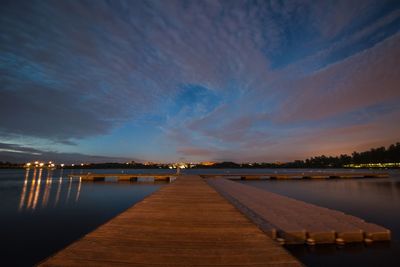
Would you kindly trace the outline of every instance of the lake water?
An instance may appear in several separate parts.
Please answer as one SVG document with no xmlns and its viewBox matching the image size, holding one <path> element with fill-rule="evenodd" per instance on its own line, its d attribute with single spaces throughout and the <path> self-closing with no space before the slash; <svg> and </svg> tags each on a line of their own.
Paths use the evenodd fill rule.
<svg viewBox="0 0 400 267">
<path fill-rule="evenodd" d="M 92 172 L 101 173 L 174 173 L 169 170 L 60 170 L 50 171 L 0 170 L 0 255 L 3 266 L 30 266 L 49 256 L 97 227 L 144 198 L 164 185 L 164 183 L 141 182 L 137 183 L 116 183 L 108 182 L 82 183 L 77 179 L 68 179 L 67 174 Z M 326 207 L 343 211 L 384 226 L 392 230 L 392 242 L 376 243 L 367 247 L 362 244 L 348 245 L 342 247 L 330 246 L 318 246 L 314 248 L 300 245 L 287 248 L 307 266 L 399 266 L 400 254 L 400 173 L 392 170 L 390 179 L 366 179 L 298 180 L 238 181 L 263 189 Z M 255 169 L 243 170 L 226 169 L 222 170 L 197 170 L 193 169 L 184 171 L 188 173 L 230 173 L 234 174 L 272 172 L 306 172 L 311 170 L 259 170 Z"/>
<path fill-rule="evenodd" d="M 0 170 L 0 248 L 1 266 L 31 266 L 40 261 L 96 228 L 161 187 L 164 183 L 103 183 L 99 182 L 93 183 L 82 183 L 77 179 L 68 179 L 67 175 L 71 170 L 47 172 L 46 170 L 32 170 L 28 172 L 24 170 Z"/>
<path fill-rule="evenodd" d="M 390 179 L 382 178 L 353 179 L 309 180 L 296 180 L 240 181 L 242 183 L 307 202 L 345 212 L 356 216 L 368 221 L 384 226 L 392 231 L 392 242 L 377 242 L 369 246 L 362 244 L 354 244 L 341 247 L 330 245 L 312 247 L 300 245 L 287 247 L 291 252 L 306 265 L 311 267 L 318 266 L 400 266 L 400 173 L 392 170 Z"/>
</svg>

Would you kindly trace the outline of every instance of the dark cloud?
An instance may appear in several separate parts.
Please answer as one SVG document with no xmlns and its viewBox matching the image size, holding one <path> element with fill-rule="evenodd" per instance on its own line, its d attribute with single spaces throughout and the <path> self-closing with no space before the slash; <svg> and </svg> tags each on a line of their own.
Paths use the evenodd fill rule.
<svg viewBox="0 0 400 267">
<path fill-rule="evenodd" d="M 168 149 L 162 153 L 171 157 L 159 159 L 167 161 L 184 156 L 196 159 L 207 158 L 261 159 L 305 156 L 319 146 L 306 143 L 318 138 L 321 149 L 336 151 L 326 137 L 336 130 L 359 125 L 361 114 L 364 119 L 376 105 L 384 106 L 399 100 L 399 53 L 400 5 L 398 1 L 385 0 L 349 1 L 297 1 L 9 1 L 0 5 L 0 141 L 40 148 L 43 143 L 51 144 L 49 150 L 62 151 L 65 145 L 75 145 L 76 151 L 89 153 L 103 149 L 100 154 L 135 155 L 136 151 L 154 156 L 161 147 Z M 358 138 L 346 131 L 343 138 L 335 141 L 338 147 L 357 146 L 372 142 L 369 138 L 386 143 L 392 139 L 383 134 Z M 377 117 L 389 116 L 398 121 L 398 107 L 394 106 L 392 111 L 381 112 L 373 118 L 365 119 L 364 124 L 376 125 Z M 389 129 L 391 125 L 379 124 L 382 129 Z"/>
<path fill-rule="evenodd" d="M 0 103 L 1 107 L 0 120 L 1 120 L 0 131 L 4 135 L 9 134 L 33 136 L 52 139 L 56 141 L 67 142 L 71 138 L 81 138 L 107 132 L 109 128 L 113 126 L 113 122 L 98 116 L 95 110 L 90 110 L 84 101 L 79 105 L 77 97 L 67 92 L 51 90 L 44 88 L 34 87 L 17 90 L 2 90 L 0 93 Z"/>
<path fill-rule="evenodd" d="M 134 160 L 138 161 L 137 159 L 118 157 L 97 156 L 91 155 L 87 155 L 79 153 L 62 153 L 50 151 L 44 151 L 28 147 L 15 144 L 0 143 L 0 161 L 6 162 L 6 161 L 18 163 L 22 163 L 36 161 L 52 161 L 58 163 L 63 163 L 67 164 L 74 163 L 93 163 L 116 162 L 125 162 Z"/>
</svg>

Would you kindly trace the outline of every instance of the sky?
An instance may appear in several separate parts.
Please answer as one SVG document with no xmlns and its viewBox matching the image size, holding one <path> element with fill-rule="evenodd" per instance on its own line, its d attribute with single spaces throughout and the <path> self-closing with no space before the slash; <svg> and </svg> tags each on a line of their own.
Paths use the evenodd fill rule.
<svg viewBox="0 0 400 267">
<path fill-rule="evenodd" d="M 274 162 L 301 159 L 319 155 L 335 155 L 384 146 L 400 141 L 400 1 L 373 0 L 313 1 L 304 0 L 272 1 L 189 1 L 100 1 L 1 0 L 0 13 L 0 161 L 22 161 L 33 159 L 68 161 L 123 161 L 128 160 L 161 162 L 198 161 Z"/>
</svg>

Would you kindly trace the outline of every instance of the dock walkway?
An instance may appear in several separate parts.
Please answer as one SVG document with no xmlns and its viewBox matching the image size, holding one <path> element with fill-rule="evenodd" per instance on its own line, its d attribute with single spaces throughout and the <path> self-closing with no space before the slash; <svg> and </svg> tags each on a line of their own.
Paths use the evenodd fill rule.
<svg viewBox="0 0 400 267">
<path fill-rule="evenodd" d="M 209 179 L 208 183 L 214 187 L 251 219 L 262 229 L 273 238 L 280 238 L 289 244 L 299 244 L 303 243 L 316 244 L 320 243 L 324 244 L 335 243 L 385 241 L 390 240 L 391 234 L 390 230 L 378 225 L 366 222 L 360 218 L 338 211 L 318 206 L 247 185 L 225 179 L 220 179 Z"/>
<path fill-rule="evenodd" d="M 199 176 L 185 176 L 180 177 L 173 183 L 165 186 L 140 202 L 40 264 L 40 266 L 281 266 L 303 266 L 298 260 L 264 233 L 210 186 Z"/>
<path fill-rule="evenodd" d="M 103 174 L 93 173 L 89 173 L 85 174 L 69 174 L 68 177 L 71 178 L 78 178 L 85 182 L 88 181 L 93 181 L 91 182 L 100 181 L 105 181 L 106 178 L 114 178 L 118 180 L 116 181 L 130 181 L 132 182 L 140 180 L 138 179 L 148 178 L 152 179 L 154 181 L 166 181 L 170 182 L 176 179 L 177 175 L 171 174 L 141 174 L 119 173 L 107 173 Z"/>
<path fill-rule="evenodd" d="M 212 174 L 200 174 L 204 178 L 215 178 L 215 177 L 232 179 L 251 180 L 260 180 L 269 179 L 274 180 L 303 179 L 340 179 L 338 178 L 347 179 L 374 178 L 388 178 L 389 174 L 386 172 L 355 172 L 351 171 L 345 172 L 328 172 L 320 171 L 312 172 L 308 171 L 306 172 L 296 172 L 284 173 L 286 172 L 262 173 L 234 174 L 230 173 Z"/>
<path fill-rule="evenodd" d="M 223 178 L 247 180 L 276 179 L 327 179 L 332 179 L 341 178 L 345 179 L 360 178 L 386 178 L 390 175 L 386 172 L 304 172 L 282 173 L 267 173 L 239 174 L 224 173 L 218 174 L 201 174 L 200 176 L 204 178 L 213 178 L 218 177 Z M 80 174 L 69 174 L 68 178 L 78 178 L 84 181 L 104 181 L 108 178 L 114 178 L 118 181 L 129 181 L 133 182 L 145 178 L 149 178 L 155 181 L 173 181 L 177 176 L 177 174 L 150 174 L 116 173 L 82 173 Z"/>
</svg>

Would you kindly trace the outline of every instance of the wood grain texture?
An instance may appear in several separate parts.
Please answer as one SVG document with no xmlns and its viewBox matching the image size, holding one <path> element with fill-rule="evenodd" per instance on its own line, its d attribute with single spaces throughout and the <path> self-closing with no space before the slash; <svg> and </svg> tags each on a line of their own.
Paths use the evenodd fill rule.
<svg viewBox="0 0 400 267">
<path fill-rule="evenodd" d="M 224 179 L 209 179 L 208 183 L 217 189 L 220 193 L 245 214 L 271 237 L 279 237 L 285 239 L 288 244 L 299 244 L 306 243 L 306 239 L 311 239 L 316 243 L 324 244 L 335 243 L 337 238 L 341 238 L 346 242 L 363 242 L 365 238 L 375 241 L 387 241 L 391 239 L 391 234 L 390 230 L 378 225 L 366 222 L 360 218 L 335 210 L 322 207 L 277 194 L 261 189 Z"/>
<path fill-rule="evenodd" d="M 180 176 L 175 182 L 166 186 L 108 222 L 43 262 L 39 266 L 281 266 L 303 266 L 300 262 L 282 247 L 278 245 L 205 182 L 200 176 Z"/>
</svg>

